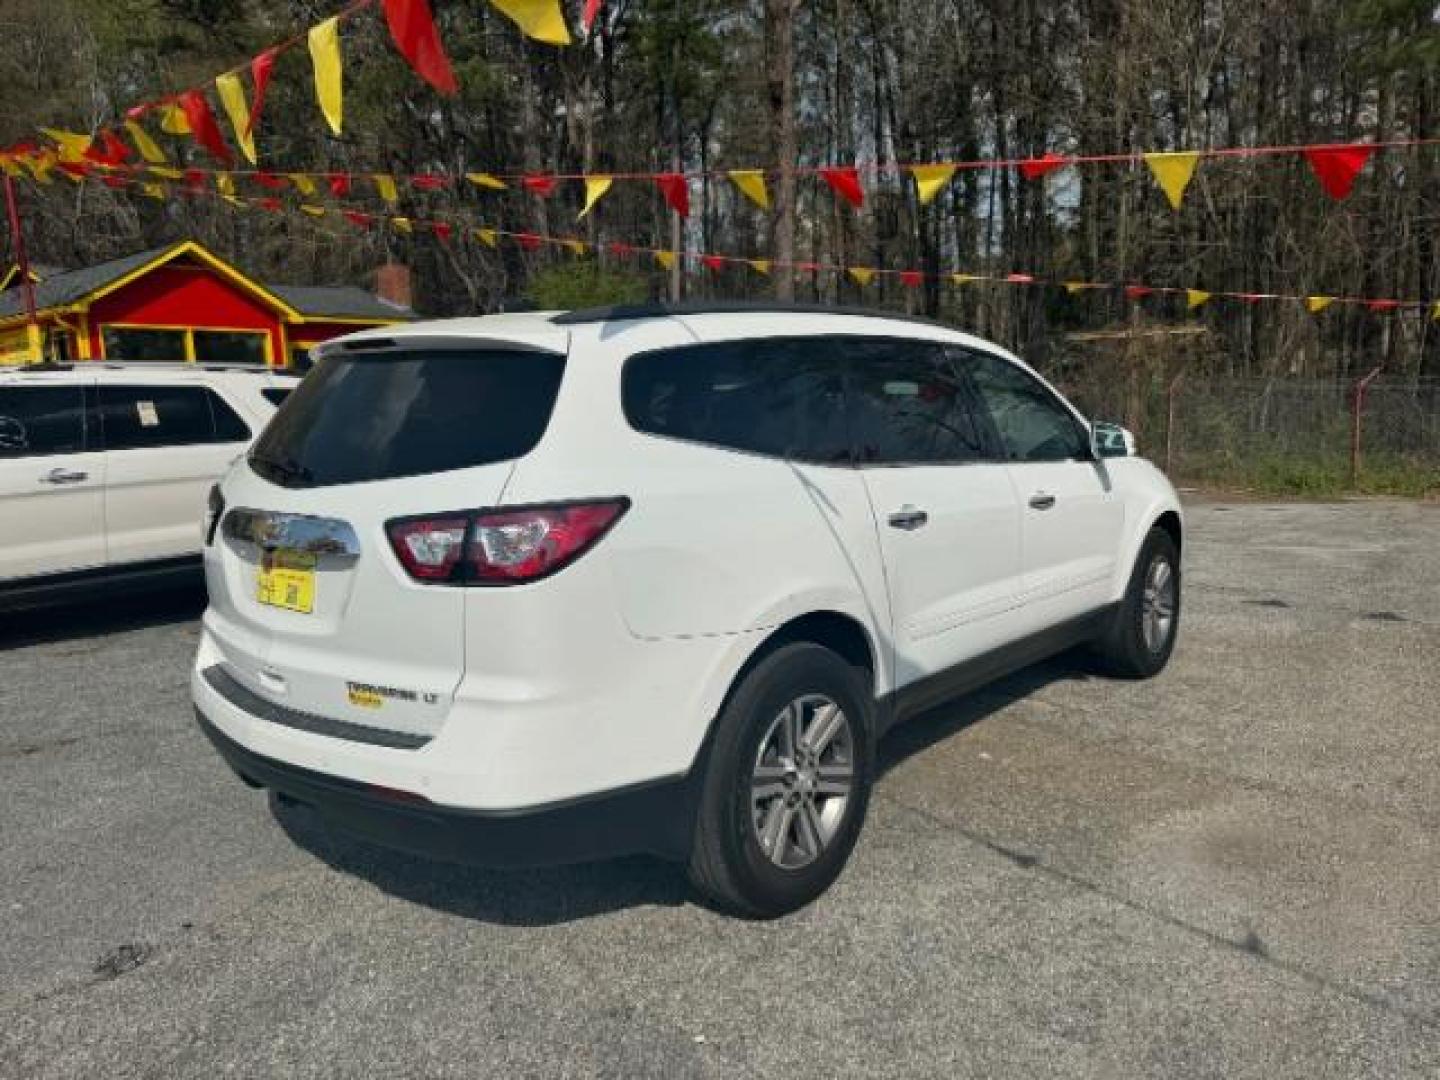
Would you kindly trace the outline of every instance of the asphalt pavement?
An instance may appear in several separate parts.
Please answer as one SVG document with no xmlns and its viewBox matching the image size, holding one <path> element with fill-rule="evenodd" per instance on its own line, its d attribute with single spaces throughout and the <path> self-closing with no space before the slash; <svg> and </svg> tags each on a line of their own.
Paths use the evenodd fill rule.
<svg viewBox="0 0 1440 1080">
<path fill-rule="evenodd" d="M 185 594 L 0 620 L 0 1077 L 178 1076 L 977 1077 L 1437 1078 L 1440 1059 L 1440 506 L 1386 502 L 1304 505 L 1192 503 L 1181 641 L 1168 672 L 1144 684 L 1098 678 L 1082 656 L 1065 656 L 906 725 L 882 745 L 884 773 L 852 864 L 832 891 L 804 912 L 766 924 L 729 919 L 696 903 L 678 869 L 649 858 L 528 872 L 492 872 L 424 863 L 333 834 L 303 809 L 275 807 L 231 776 L 193 725 L 186 681 L 202 600 Z"/>
</svg>

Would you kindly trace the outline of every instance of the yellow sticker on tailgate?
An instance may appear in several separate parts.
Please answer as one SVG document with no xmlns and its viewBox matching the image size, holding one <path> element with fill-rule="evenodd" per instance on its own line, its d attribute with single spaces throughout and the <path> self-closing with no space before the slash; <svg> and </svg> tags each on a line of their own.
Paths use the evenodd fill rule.
<svg viewBox="0 0 1440 1080">
<path fill-rule="evenodd" d="M 305 614 L 313 612 L 316 557 L 312 554 L 286 551 L 275 551 L 264 553 L 257 580 L 257 599 L 259 603 Z"/>
</svg>

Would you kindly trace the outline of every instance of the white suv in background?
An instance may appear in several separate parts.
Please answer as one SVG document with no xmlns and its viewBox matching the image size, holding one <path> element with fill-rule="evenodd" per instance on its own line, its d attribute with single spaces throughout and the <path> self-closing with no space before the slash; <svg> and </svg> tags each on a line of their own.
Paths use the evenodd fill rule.
<svg viewBox="0 0 1440 1080">
<path fill-rule="evenodd" d="M 875 769 L 875 743 L 891 723 L 1051 653 L 1090 641 L 1120 674 L 1152 676 L 1168 661 L 1179 614 L 1181 513 L 1171 484 L 1112 430 L 1103 439 L 1034 372 L 995 346 L 941 326 L 870 313 L 709 307 L 488 316 L 362 333 L 320 346 L 318 365 L 224 484 L 206 567 L 210 597 L 191 685 L 201 727 L 238 774 L 379 843 L 457 861 L 510 866 L 648 851 L 687 861 L 697 888 L 727 908 L 752 915 L 780 914 L 812 900 L 840 873 L 860 830 Z"/>
<path fill-rule="evenodd" d="M 261 370 L 204 368 L 191 365 L 95 364 L 0 369 L 0 610 L 12 610 L 61 600 L 94 596 L 99 591 L 200 581 L 201 517 L 208 489 L 258 434 L 298 379 Z"/>
</svg>

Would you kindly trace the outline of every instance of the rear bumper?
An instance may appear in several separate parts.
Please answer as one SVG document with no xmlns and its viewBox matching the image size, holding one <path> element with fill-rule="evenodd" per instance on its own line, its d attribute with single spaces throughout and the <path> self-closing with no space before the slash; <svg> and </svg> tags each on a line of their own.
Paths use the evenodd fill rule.
<svg viewBox="0 0 1440 1080">
<path fill-rule="evenodd" d="M 684 777 L 591 795 L 571 801 L 510 811 L 487 811 L 443 806 L 360 782 L 296 766 L 256 753 L 227 736 L 196 707 L 197 724 L 234 771 L 248 783 L 272 790 L 310 807 L 338 828 L 383 846 L 443 861 L 490 867 L 513 867 L 575 863 L 639 852 L 681 859 L 688 855 L 693 822 L 690 783 Z"/>
</svg>

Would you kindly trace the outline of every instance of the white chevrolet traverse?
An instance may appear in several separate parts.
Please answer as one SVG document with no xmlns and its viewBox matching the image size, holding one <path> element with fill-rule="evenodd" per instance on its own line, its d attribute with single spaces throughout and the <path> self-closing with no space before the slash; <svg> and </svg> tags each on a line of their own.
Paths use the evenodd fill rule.
<svg viewBox="0 0 1440 1080">
<path fill-rule="evenodd" d="M 836 878 L 856 841 L 875 774 L 875 742 L 892 723 L 1048 654 L 1089 641 L 1118 674 L 1152 676 L 1168 662 L 1179 622 L 1182 521 L 1174 489 L 1117 428 L 1095 429 L 1030 369 L 996 346 L 941 326 L 877 314 L 709 306 L 490 316 L 361 333 L 320 346 L 318 365 L 219 488 L 205 558 L 210 600 L 192 680 L 200 725 L 237 773 L 377 842 L 450 860 L 509 866 L 649 851 L 687 861 L 695 886 L 731 911 L 772 916 L 809 902 Z"/>
</svg>

